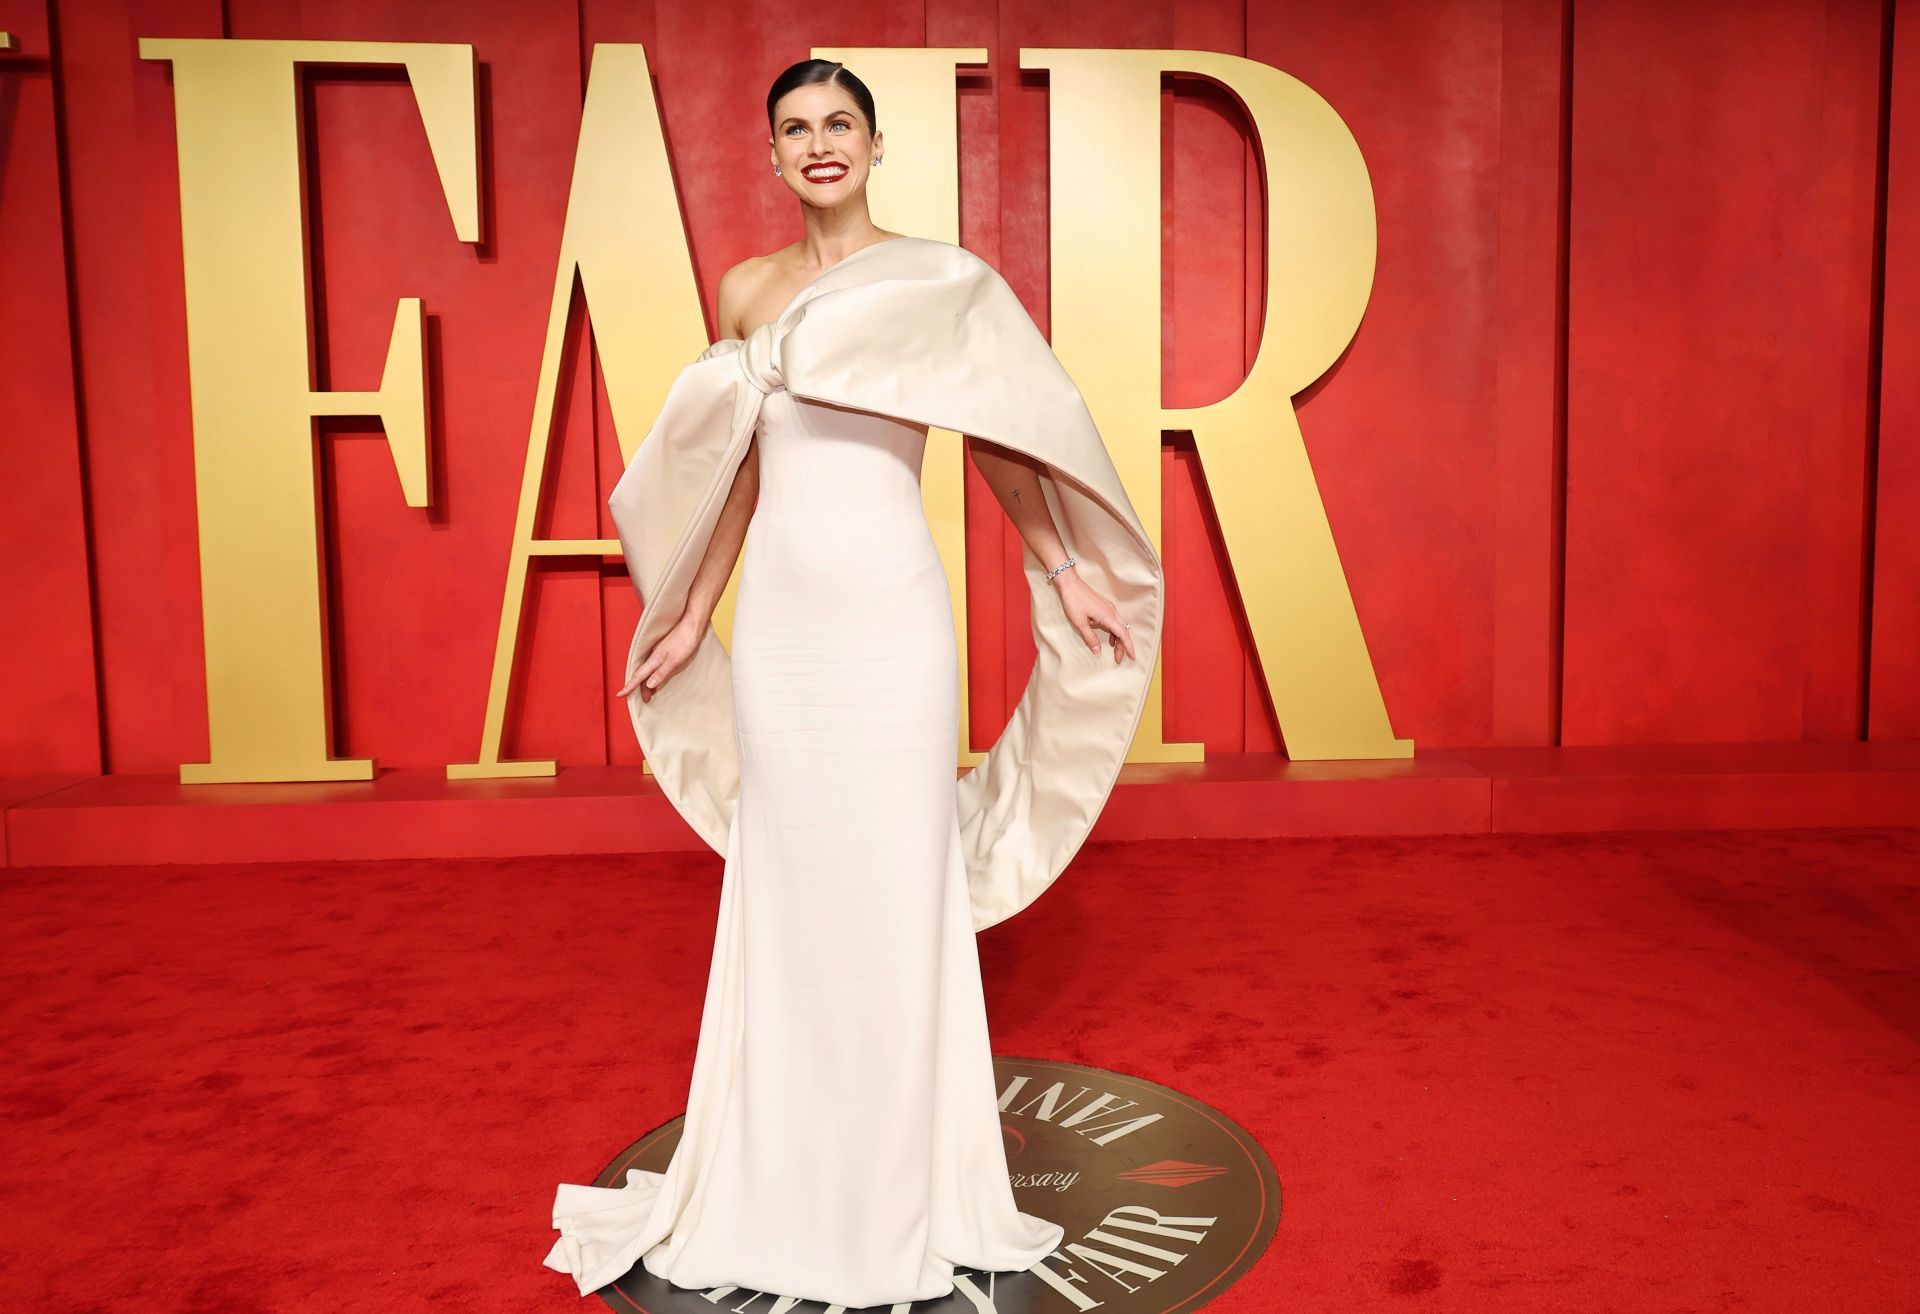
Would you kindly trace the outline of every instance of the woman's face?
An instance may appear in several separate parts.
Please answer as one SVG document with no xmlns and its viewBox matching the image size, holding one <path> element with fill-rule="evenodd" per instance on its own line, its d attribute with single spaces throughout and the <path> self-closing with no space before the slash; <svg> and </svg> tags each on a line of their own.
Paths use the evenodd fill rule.
<svg viewBox="0 0 1920 1314">
<path fill-rule="evenodd" d="M 883 153 L 883 134 L 869 136 L 864 116 L 844 89 L 829 83 L 818 83 L 795 88 L 775 103 L 771 161 L 781 169 L 780 179 L 806 203 L 827 208 L 838 205 L 864 189 L 872 160 Z"/>
</svg>

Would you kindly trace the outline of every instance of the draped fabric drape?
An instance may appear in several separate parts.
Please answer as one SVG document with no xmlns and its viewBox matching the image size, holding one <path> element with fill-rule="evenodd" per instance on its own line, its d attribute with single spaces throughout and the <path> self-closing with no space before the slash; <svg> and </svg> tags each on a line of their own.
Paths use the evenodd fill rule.
<svg viewBox="0 0 1920 1314">
<path fill-rule="evenodd" d="M 830 267 L 800 291 L 776 319 L 743 338 L 717 341 L 678 374 L 656 420 L 608 500 L 622 550 L 645 608 L 629 649 L 627 676 L 678 617 L 768 393 L 782 387 L 796 396 L 878 413 L 986 439 L 1041 461 L 1041 489 L 1085 582 L 1114 600 L 1138 654 L 1116 664 L 1106 646 L 1091 654 L 1068 621 L 1034 553 L 1023 550 L 1037 660 L 1014 712 L 986 756 L 958 780 L 960 819 L 976 931 L 1021 911 L 1055 880 L 1084 840 L 1111 791 L 1144 707 L 1162 629 L 1164 594 L 1160 563 L 1079 391 L 1009 286 L 991 266 L 957 245 L 909 236 L 872 243 Z M 641 749 L 670 801 L 707 844 L 722 853 L 740 785 L 728 653 L 710 626 L 693 658 L 647 700 L 629 694 L 628 705 Z"/>
</svg>

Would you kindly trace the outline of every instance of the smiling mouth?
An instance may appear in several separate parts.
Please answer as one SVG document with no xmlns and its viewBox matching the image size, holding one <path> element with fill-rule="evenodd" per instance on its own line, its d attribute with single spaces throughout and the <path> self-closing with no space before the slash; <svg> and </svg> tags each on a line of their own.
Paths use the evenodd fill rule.
<svg viewBox="0 0 1920 1314">
<path fill-rule="evenodd" d="M 802 170 L 802 175 L 811 181 L 824 183 L 834 181 L 846 175 L 850 171 L 846 165 L 837 163 L 806 166 Z"/>
</svg>

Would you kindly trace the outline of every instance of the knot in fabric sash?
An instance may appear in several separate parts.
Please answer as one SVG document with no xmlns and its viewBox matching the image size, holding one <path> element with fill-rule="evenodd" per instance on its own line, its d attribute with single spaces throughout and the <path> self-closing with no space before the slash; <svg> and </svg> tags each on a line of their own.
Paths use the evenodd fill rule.
<svg viewBox="0 0 1920 1314">
<path fill-rule="evenodd" d="M 736 355 L 742 372 L 750 385 L 764 395 L 785 387 L 785 380 L 779 361 L 780 347 L 791 324 L 776 320 L 760 326 L 746 337 Z"/>
</svg>

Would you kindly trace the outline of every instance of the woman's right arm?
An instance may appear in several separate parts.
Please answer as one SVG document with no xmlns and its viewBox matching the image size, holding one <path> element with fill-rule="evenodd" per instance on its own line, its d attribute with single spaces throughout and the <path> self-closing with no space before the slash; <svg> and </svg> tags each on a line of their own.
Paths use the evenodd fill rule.
<svg viewBox="0 0 1920 1314">
<path fill-rule="evenodd" d="M 624 698 L 638 686 L 643 701 L 649 701 L 653 692 L 691 659 L 710 626 L 711 618 L 737 562 L 756 503 L 759 483 L 757 439 L 750 438 L 747 451 L 735 472 L 732 484 L 687 594 L 685 606 L 679 618 L 642 659 L 633 676 L 615 695 Z"/>
<path fill-rule="evenodd" d="M 750 439 L 688 594 L 681 616 L 642 659 L 633 676 L 615 695 L 624 698 L 638 687 L 643 701 L 691 659 L 710 624 L 712 614 L 737 561 L 758 494 L 757 441 Z M 733 336 L 748 289 L 744 274 L 750 262 L 744 261 L 723 273 L 718 289 L 717 326 L 721 339 Z"/>
</svg>

